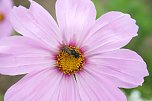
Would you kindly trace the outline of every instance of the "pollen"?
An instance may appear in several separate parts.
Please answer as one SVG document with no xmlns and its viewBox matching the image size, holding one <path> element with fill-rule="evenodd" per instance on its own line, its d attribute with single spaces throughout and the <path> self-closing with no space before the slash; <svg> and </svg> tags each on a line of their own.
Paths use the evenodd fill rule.
<svg viewBox="0 0 152 101">
<path fill-rule="evenodd" d="M 4 19 L 5 18 L 3 13 L 0 12 L 0 21 L 1 23 Z"/>
<path fill-rule="evenodd" d="M 80 49 L 77 48 L 72 46 L 63 46 L 60 50 L 57 56 L 57 60 L 56 62 L 57 66 L 59 69 L 60 70 L 65 74 L 71 75 L 69 74 L 76 74 L 74 73 L 78 72 L 83 69 L 83 66 L 85 62 L 85 59 L 83 54 Z"/>
</svg>

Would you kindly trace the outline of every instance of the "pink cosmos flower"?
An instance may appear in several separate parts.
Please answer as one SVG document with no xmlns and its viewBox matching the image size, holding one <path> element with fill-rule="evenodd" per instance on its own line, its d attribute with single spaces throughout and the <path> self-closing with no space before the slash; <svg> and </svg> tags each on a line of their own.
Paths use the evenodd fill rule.
<svg viewBox="0 0 152 101">
<path fill-rule="evenodd" d="M 126 97 L 118 88 L 132 88 L 141 85 L 144 81 L 144 77 L 148 75 L 146 64 L 138 54 L 130 50 L 121 48 L 125 46 L 133 37 L 137 36 L 138 27 L 133 19 L 128 14 L 124 14 L 120 12 L 113 11 L 105 14 L 96 20 L 96 10 L 91 0 L 57 0 L 56 5 L 56 9 L 57 23 L 47 11 L 34 1 L 30 0 L 31 4 L 29 9 L 22 6 L 12 8 L 11 21 L 15 30 L 24 36 L 14 36 L 7 38 L 1 40 L 0 45 L 0 74 L 9 75 L 14 75 L 27 74 L 25 77 L 9 89 L 8 90 L 5 95 L 5 101 L 127 101 Z"/>
<path fill-rule="evenodd" d="M 10 0 L 0 0 L 0 38 L 5 37 L 10 35 L 12 31 L 12 29 L 9 19 L 9 14 L 12 7 L 12 1 Z"/>
</svg>

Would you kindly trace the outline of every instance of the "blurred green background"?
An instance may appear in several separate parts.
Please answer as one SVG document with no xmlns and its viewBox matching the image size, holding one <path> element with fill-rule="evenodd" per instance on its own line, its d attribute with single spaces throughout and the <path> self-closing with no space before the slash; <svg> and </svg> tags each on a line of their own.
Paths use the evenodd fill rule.
<svg viewBox="0 0 152 101">
<path fill-rule="evenodd" d="M 125 48 L 128 48 L 135 51 L 143 57 L 146 62 L 148 66 L 148 69 L 150 73 L 150 76 L 145 78 L 145 81 L 142 87 L 140 87 L 133 89 L 123 89 L 126 94 L 128 97 L 129 101 L 152 101 L 152 66 L 151 68 L 152 64 L 152 0 L 93 0 L 94 4 L 95 3 L 97 10 L 97 17 L 99 17 L 103 14 L 109 11 L 120 11 L 125 13 L 129 13 L 132 17 L 133 18 L 137 20 L 137 24 L 138 24 L 140 28 L 139 31 L 139 36 L 133 39 Z M 4 94 L 8 88 L 21 78 L 21 76 L 13 76 L 15 77 L 4 76 L 0 75 L 0 101 L 3 101 L 3 98 Z M 57 0 L 34 0 L 36 1 L 48 10 L 55 19 L 55 9 L 54 11 L 55 1 Z M 26 6 L 27 6 L 30 4 L 26 1 L 28 0 L 14 0 L 16 6 L 20 4 Z"/>
</svg>

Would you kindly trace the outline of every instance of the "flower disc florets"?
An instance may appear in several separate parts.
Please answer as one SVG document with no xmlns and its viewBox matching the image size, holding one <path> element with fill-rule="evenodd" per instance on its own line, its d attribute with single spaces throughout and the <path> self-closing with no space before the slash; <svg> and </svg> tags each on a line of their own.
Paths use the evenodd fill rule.
<svg viewBox="0 0 152 101">
<path fill-rule="evenodd" d="M 82 69 L 85 62 L 85 59 L 83 54 L 80 49 L 77 48 L 72 46 L 64 46 L 62 47 L 61 47 L 59 52 L 57 56 L 57 60 L 56 63 L 58 68 L 62 71 L 63 71 L 64 74 L 73 74 L 81 70 Z"/>
<path fill-rule="evenodd" d="M 0 22 L 4 21 L 4 17 L 5 18 L 3 13 L 0 12 Z"/>
</svg>

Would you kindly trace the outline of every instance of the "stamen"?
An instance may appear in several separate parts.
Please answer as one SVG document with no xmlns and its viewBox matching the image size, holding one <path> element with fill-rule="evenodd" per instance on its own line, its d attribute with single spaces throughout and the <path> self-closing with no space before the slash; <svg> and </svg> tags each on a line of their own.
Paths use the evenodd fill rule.
<svg viewBox="0 0 152 101">
<path fill-rule="evenodd" d="M 71 75 L 69 74 L 74 74 L 79 71 L 82 70 L 83 66 L 85 62 L 84 62 L 85 60 L 83 54 L 78 48 L 71 46 L 63 46 L 60 50 L 57 56 L 57 60 L 56 62 L 57 66 L 59 69 L 60 70 L 65 74 Z"/>
</svg>

